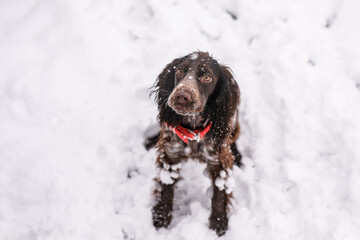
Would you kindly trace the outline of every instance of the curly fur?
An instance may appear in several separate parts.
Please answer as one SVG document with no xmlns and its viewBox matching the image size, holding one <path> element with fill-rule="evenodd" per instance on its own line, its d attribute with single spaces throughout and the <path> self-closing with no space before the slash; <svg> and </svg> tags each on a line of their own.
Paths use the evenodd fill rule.
<svg viewBox="0 0 360 240">
<path fill-rule="evenodd" d="M 175 59 L 165 67 L 158 77 L 151 92 L 155 97 L 158 107 L 159 112 L 157 118 L 162 128 L 161 132 L 146 143 L 147 148 L 151 147 L 157 142 L 156 146 L 158 154 L 156 163 L 160 173 L 156 180 L 157 188 L 154 193 L 156 203 L 153 209 L 153 223 L 156 228 L 165 227 L 170 224 L 172 217 L 172 205 L 174 194 L 174 187 L 178 180 L 180 170 L 177 166 L 182 162 L 188 159 L 194 159 L 207 164 L 207 168 L 214 189 L 214 193 L 212 199 L 212 212 L 210 218 L 210 228 L 215 230 L 219 236 L 225 234 L 228 222 L 227 212 L 232 195 L 231 190 L 220 184 L 225 181 L 230 181 L 233 164 L 240 166 L 241 162 L 241 155 L 237 150 L 235 142 L 240 133 L 240 128 L 237 117 L 237 108 L 240 102 L 240 91 L 231 71 L 227 66 L 220 64 L 212 57 L 208 53 L 200 52 L 195 52 L 199 58 L 195 60 L 191 57 L 194 53 Z M 207 97 L 203 111 L 194 117 L 201 124 L 211 121 L 212 125 L 210 130 L 207 134 L 200 142 L 191 141 L 187 145 L 175 134 L 167 129 L 164 123 L 174 126 L 187 124 L 187 117 L 176 113 L 168 104 L 168 99 L 176 87 L 175 77 L 177 66 L 186 61 L 204 61 L 213 74 L 216 79 L 210 93 Z"/>
<path fill-rule="evenodd" d="M 230 70 L 227 66 L 221 65 L 215 60 L 211 58 L 211 67 L 218 70 L 219 76 L 219 80 L 214 92 L 208 101 L 203 112 L 201 113 L 202 119 L 209 119 L 213 122 L 213 126 L 210 132 L 212 135 L 215 142 L 219 145 L 223 143 L 226 138 L 230 133 L 231 128 L 229 125 L 240 102 L 240 93 L 239 88 Z M 160 124 L 166 122 L 174 126 L 180 124 L 183 117 L 175 112 L 173 109 L 168 106 L 167 101 L 171 93 L 175 86 L 174 80 L 175 76 L 176 66 L 182 63 L 194 53 L 192 53 L 185 56 L 174 60 L 166 66 L 157 79 L 155 83 L 154 88 L 151 94 L 155 94 L 155 98 L 157 102 L 159 111 L 158 118 Z"/>
</svg>

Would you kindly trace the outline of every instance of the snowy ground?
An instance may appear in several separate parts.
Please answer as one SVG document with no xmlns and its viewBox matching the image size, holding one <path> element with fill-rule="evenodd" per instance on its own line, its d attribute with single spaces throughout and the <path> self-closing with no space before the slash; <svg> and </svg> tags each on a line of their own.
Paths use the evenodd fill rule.
<svg viewBox="0 0 360 240">
<path fill-rule="evenodd" d="M 217 239 L 215 233 L 208 230 L 208 218 L 210 211 L 210 201 L 205 192 L 210 183 L 202 174 L 203 166 L 191 163 L 185 166 L 182 174 L 184 178 L 177 189 L 174 218 L 170 229 L 155 231 L 151 222 L 151 212 L 155 151 L 146 152 L 142 145 L 143 134 L 147 126 L 155 122 L 156 106 L 148 96 L 148 90 L 164 66 L 174 58 L 197 49 L 209 52 L 232 68 L 242 92 L 241 119 L 243 132 L 238 144 L 244 156 L 245 167 L 234 171 L 237 185 L 229 230 L 223 239 L 344 240 L 360 240 L 360 2 L 356 0 L 304 0 L 279 1 L 252 0 L 204 1 L 176 0 L 166 1 L 144 0 L 122 1 L 117 0 L 97 1 L 21 1 L 1 0 L 0 5 L 0 240 L 17 240 L 69 239 L 73 240 L 162 239 Z"/>
</svg>

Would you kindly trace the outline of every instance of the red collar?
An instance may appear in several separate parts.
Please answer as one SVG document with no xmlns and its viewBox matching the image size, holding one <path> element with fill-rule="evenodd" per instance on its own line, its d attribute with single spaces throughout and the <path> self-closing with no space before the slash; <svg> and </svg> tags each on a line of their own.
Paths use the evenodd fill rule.
<svg viewBox="0 0 360 240">
<path fill-rule="evenodd" d="M 188 143 L 188 140 L 195 140 L 199 142 L 201 138 L 203 138 L 209 131 L 211 127 L 212 123 L 211 121 L 206 127 L 202 129 L 192 130 L 185 128 L 180 125 L 178 125 L 174 127 L 165 122 L 165 125 L 172 131 L 177 134 L 178 137 L 182 139 L 185 143 Z"/>
</svg>

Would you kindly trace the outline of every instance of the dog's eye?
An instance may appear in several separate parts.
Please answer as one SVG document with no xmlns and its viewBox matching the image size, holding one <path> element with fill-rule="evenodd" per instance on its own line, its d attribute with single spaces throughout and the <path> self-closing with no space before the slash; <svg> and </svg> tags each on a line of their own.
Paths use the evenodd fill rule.
<svg viewBox="0 0 360 240">
<path fill-rule="evenodd" d="M 212 79 L 209 75 L 205 75 L 201 77 L 201 80 L 205 82 L 211 82 L 212 80 Z"/>
<path fill-rule="evenodd" d="M 178 76 L 179 75 L 180 76 L 184 74 L 184 70 L 180 69 L 179 68 L 176 72 Z"/>
</svg>

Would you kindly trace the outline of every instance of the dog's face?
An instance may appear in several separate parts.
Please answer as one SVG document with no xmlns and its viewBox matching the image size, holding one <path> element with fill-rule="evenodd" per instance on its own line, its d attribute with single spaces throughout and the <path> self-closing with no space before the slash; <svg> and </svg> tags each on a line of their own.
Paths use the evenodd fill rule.
<svg viewBox="0 0 360 240">
<path fill-rule="evenodd" d="M 231 128 L 229 128 L 236 113 L 237 107 L 240 101 L 240 91 L 229 67 L 219 63 L 207 53 L 198 51 L 175 59 L 167 65 L 159 75 L 155 83 L 152 93 L 156 94 L 156 100 L 159 112 L 157 116 L 160 124 L 166 123 L 172 126 L 181 125 L 195 129 L 203 127 L 206 121 L 212 121 L 212 126 L 210 132 L 214 141 L 218 144 L 222 144 L 230 133 Z"/>
<path fill-rule="evenodd" d="M 220 66 L 216 60 L 210 57 L 207 53 L 197 52 L 190 55 L 181 63 L 174 67 L 175 68 L 175 76 L 173 80 L 175 85 L 175 87 L 171 93 L 168 100 L 168 104 L 178 115 L 195 115 L 200 113 L 203 111 L 208 99 L 214 91 L 218 81 L 219 75 L 219 70 Z"/>
</svg>

